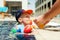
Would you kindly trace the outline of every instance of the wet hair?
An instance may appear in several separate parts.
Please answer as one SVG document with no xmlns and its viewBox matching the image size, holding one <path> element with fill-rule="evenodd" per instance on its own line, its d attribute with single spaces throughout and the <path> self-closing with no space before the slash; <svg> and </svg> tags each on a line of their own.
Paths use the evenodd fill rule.
<svg viewBox="0 0 60 40">
<path fill-rule="evenodd" d="M 17 22 L 20 22 L 18 20 L 19 18 L 22 14 L 24 10 L 22 8 L 21 10 L 17 10 L 17 12 L 15 16 Z"/>
</svg>

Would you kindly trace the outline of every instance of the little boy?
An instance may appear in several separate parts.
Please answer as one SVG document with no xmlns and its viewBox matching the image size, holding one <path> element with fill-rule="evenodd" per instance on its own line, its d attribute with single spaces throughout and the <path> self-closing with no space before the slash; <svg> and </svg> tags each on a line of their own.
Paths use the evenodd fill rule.
<svg viewBox="0 0 60 40">
<path fill-rule="evenodd" d="M 20 26 L 21 25 L 25 26 L 23 27 L 18 26 L 20 27 L 18 28 L 22 28 L 21 31 L 22 32 L 24 32 L 24 28 L 26 25 L 32 25 L 32 20 L 30 20 L 30 15 L 31 15 L 33 11 L 31 10 L 26 10 L 28 11 L 22 10 L 18 10 L 18 11 L 15 17 L 16 17 L 16 19 Z M 17 26 L 16 25 L 16 27 L 17 27 Z"/>
<path fill-rule="evenodd" d="M 16 19 L 19 24 L 20 25 L 16 25 L 11 31 L 11 33 L 16 34 L 14 33 L 19 33 L 16 35 L 18 39 L 20 39 L 24 40 L 23 35 L 24 37 L 23 33 L 24 35 L 24 27 L 27 25 L 32 25 L 32 21 L 30 19 L 30 15 L 31 15 L 33 11 L 31 10 L 27 10 L 27 11 L 20 9 L 22 10 L 18 10 L 16 16 L 15 14 Z M 30 30 L 28 28 L 27 27 L 28 31 Z M 31 30 L 31 27 L 30 28 Z M 30 32 L 31 32 L 32 31 L 30 31 Z M 20 34 L 21 33 L 23 34 Z"/>
</svg>

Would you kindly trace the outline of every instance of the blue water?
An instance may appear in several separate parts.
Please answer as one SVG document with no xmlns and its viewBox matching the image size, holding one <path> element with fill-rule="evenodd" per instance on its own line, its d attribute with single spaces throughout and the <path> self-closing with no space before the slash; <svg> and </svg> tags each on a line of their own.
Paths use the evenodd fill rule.
<svg viewBox="0 0 60 40">
<path fill-rule="evenodd" d="M 28 35 L 22 36 L 25 34 L 20 34 L 20 38 L 20 39 L 19 38 L 19 37 L 16 36 L 16 38 L 9 38 L 8 35 L 9 37 L 9 33 L 11 29 L 12 28 L 13 28 L 16 23 L 14 20 L 13 22 L 7 21 L 2 22 L 4 21 L 0 21 L 0 40 L 17 40 L 18 39 L 19 40 L 36 40 L 34 36 L 35 35 Z"/>
</svg>

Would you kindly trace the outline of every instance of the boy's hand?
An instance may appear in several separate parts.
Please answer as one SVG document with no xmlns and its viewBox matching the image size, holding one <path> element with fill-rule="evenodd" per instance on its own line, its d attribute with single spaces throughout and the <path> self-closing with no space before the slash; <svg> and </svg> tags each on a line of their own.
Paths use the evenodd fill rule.
<svg viewBox="0 0 60 40">
<path fill-rule="evenodd" d="M 45 24 L 44 24 L 39 20 L 41 19 L 35 19 L 34 21 L 40 29 L 44 29 Z"/>
</svg>

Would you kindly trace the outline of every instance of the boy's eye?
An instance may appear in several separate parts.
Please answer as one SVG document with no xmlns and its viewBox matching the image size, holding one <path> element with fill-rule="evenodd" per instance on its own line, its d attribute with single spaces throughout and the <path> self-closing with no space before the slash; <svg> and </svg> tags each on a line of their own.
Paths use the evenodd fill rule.
<svg viewBox="0 0 60 40">
<path fill-rule="evenodd" d="M 29 18 L 29 16 L 25 16 L 28 18 Z"/>
</svg>

